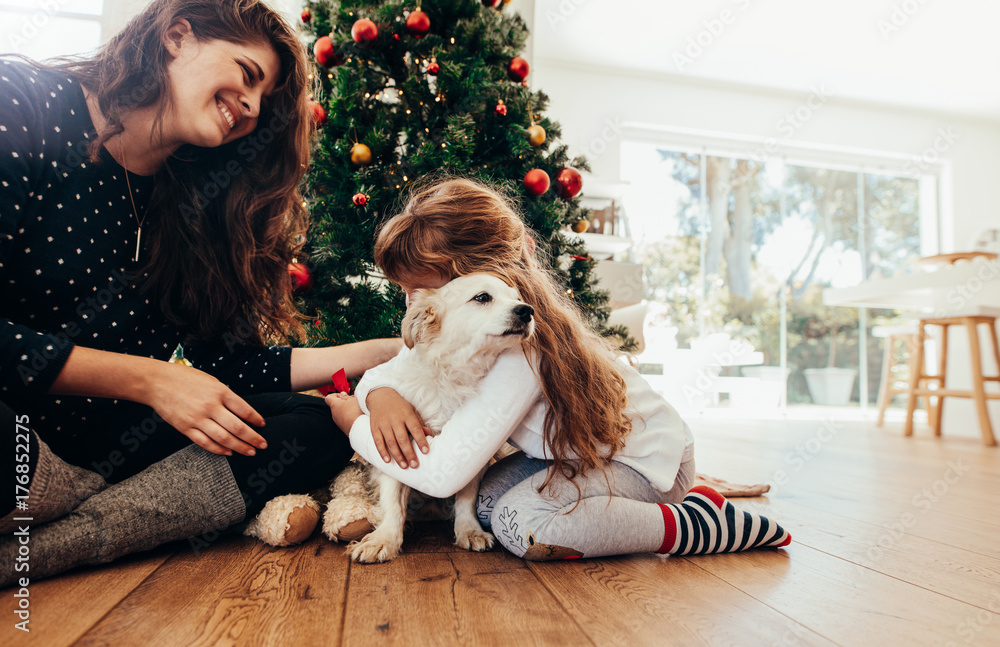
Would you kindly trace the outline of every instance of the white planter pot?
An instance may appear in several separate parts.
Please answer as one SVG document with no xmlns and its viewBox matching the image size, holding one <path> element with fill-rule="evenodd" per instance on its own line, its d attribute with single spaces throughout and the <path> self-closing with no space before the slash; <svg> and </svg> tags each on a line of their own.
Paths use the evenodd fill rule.
<svg viewBox="0 0 1000 647">
<path fill-rule="evenodd" d="M 756 388 L 738 395 L 734 393 L 730 395 L 731 406 L 736 407 L 757 409 L 779 407 L 788 373 L 787 369 L 771 366 L 743 366 L 740 373 L 745 377 L 757 380 Z"/>
<path fill-rule="evenodd" d="M 813 402 L 820 405 L 841 406 L 848 404 L 853 389 L 854 381 L 858 373 L 857 369 L 827 368 L 816 368 L 812 369 L 804 369 L 804 373 Z"/>
</svg>

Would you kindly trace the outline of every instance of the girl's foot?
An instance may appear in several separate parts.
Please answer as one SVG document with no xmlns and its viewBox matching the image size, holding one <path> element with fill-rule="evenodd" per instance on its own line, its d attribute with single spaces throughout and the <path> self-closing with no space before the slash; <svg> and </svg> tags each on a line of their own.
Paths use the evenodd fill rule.
<svg viewBox="0 0 1000 647">
<path fill-rule="evenodd" d="M 697 486 L 692 488 L 681 504 L 659 504 L 665 523 L 665 536 L 662 546 L 657 552 L 675 555 L 689 555 L 734 552 L 761 547 L 783 547 L 791 543 L 791 535 L 779 525 L 760 515 L 736 509 L 733 505 L 714 489 L 706 486 Z"/>
</svg>

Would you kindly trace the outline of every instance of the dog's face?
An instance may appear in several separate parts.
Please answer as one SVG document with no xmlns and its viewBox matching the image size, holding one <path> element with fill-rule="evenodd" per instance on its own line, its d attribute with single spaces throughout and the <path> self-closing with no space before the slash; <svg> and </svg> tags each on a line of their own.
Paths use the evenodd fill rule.
<svg viewBox="0 0 1000 647">
<path fill-rule="evenodd" d="M 516 290 L 492 275 L 474 274 L 456 278 L 440 288 L 415 290 L 402 326 L 403 342 L 410 348 L 421 344 L 434 343 L 446 349 L 503 349 L 515 346 L 532 335 L 534 330 L 533 308 L 520 301 Z"/>
</svg>

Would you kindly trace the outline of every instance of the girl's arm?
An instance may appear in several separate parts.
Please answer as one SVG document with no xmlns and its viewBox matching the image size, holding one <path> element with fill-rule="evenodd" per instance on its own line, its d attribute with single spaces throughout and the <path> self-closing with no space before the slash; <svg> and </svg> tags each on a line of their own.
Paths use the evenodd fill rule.
<svg viewBox="0 0 1000 647">
<path fill-rule="evenodd" d="M 381 470 L 405 484 L 428 495 L 441 498 L 453 495 L 475 477 L 507 439 L 542 396 L 537 379 L 522 350 L 505 352 L 480 384 L 477 395 L 465 403 L 445 425 L 440 434 L 431 440 L 431 451 L 422 457 L 419 468 L 402 469 L 394 463 L 383 463 L 373 440 L 368 417 L 357 412 L 358 416 L 351 426 L 350 437 L 353 448 L 363 457 Z"/>
<path fill-rule="evenodd" d="M 416 468 L 420 464 L 410 438 L 415 442 L 420 451 L 425 454 L 429 451 L 427 436 L 431 431 L 424 426 L 423 421 L 412 405 L 403 398 L 392 388 L 392 377 L 395 364 L 411 350 L 405 347 L 391 360 L 366 372 L 358 384 L 355 393 L 361 410 L 370 416 L 370 430 L 377 452 L 385 463 L 395 460 L 403 470 L 408 466 Z M 347 425 L 344 430 L 349 431 L 352 425 Z"/>
<path fill-rule="evenodd" d="M 330 375 L 343 367 L 348 378 L 358 377 L 368 370 L 389 360 L 397 354 L 402 345 L 402 340 L 398 338 L 383 338 L 324 348 L 293 348 L 291 358 L 291 389 L 298 392 L 330 384 Z"/>
</svg>

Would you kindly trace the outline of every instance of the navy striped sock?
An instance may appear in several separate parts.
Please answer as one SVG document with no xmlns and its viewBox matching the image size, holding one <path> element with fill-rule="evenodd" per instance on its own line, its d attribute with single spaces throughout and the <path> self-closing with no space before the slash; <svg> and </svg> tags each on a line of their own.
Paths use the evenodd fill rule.
<svg viewBox="0 0 1000 647">
<path fill-rule="evenodd" d="M 791 543 L 791 535 L 779 525 L 762 516 L 749 512 L 738 510 L 717 491 L 707 486 L 697 486 L 691 489 L 681 504 L 659 504 L 665 523 L 665 535 L 663 543 L 657 552 L 675 555 L 691 555 L 736 552 L 759 547 L 783 547 Z"/>
</svg>

